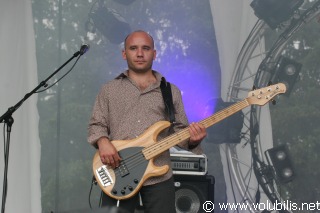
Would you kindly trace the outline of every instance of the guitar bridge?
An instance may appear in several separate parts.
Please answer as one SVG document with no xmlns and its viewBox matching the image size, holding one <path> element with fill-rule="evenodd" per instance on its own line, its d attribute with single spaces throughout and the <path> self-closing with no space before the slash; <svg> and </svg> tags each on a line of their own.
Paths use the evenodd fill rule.
<svg viewBox="0 0 320 213">
<path fill-rule="evenodd" d="M 108 170 L 106 165 L 104 165 L 100 167 L 96 170 L 96 174 L 98 178 L 98 179 L 103 187 L 106 187 L 114 183 L 113 182 L 113 181 L 111 176 Z"/>
</svg>

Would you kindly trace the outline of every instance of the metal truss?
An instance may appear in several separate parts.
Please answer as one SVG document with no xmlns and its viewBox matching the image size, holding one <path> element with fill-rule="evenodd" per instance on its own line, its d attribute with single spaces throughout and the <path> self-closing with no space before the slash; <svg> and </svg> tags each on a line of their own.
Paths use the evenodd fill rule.
<svg viewBox="0 0 320 213">
<path fill-rule="evenodd" d="M 273 71 L 276 65 L 276 61 L 281 55 L 291 37 L 304 25 L 316 17 L 319 13 L 320 5 L 320 1 L 314 1 L 310 8 L 304 10 L 300 9 L 296 13 L 288 22 L 283 24 L 278 28 L 278 32 L 282 31 L 273 43 L 268 51 L 265 50 L 265 34 L 269 27 L 261 20 L 257 21 L 238 56 L 228 92 L 228 101 L 237 101 L 242 100 L 247 97 L 247 93 L 255 87 L 266 87 L 274 75 Z M 243 110 L 245 117 L 241 143 L 236 145 L 228 144 L 224 147 L 232 183 L 232 187 L 236 186 L 238 191 L 242 197 L 242 201 L 247 203 L 247 205 L 251 205 L 256 202 L 256 194 L 260 187 L 268 198 L 273 203 L 282 201 L 277 189 L 275 181 L 272 175 L 272 168 L 266 163 L 263 155 L 264 151 L 261 145 L 261 141 L 259 129 L 261 115 L 266 112 L 261 110 L 260 106 L 252 106 L 251 108 Z M 245 150 L 251 154 L 251 162 L 245 161 L 239 158 L 238 152 Z M 254 178 L 258 183 L 257 187 L 252 188 L 248 187 Z M 252 207 L 250 212 L 259 212 Z"/>
</svg>

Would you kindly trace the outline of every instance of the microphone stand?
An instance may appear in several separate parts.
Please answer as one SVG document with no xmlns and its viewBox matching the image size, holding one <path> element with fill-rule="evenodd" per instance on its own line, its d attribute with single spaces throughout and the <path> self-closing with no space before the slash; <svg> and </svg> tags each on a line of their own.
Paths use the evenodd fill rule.
<svg viewBox="0 0 320 213">
<path fill-rule="evenodd" d="M 8 109 L 0 118 L 0 123 L 4 123 L 7 124 L 7 144 L 4 151 L 5 156 L 4 171 L 3 187 L 2 204 L 2 208 L 1 213 L 5 213 L 5 207 L 7 192 L 7 180 L 8 166 L 9 154 L 10 136 L 12 124 L 14 123 L 14 118 L 13 120 L 12 115 L 23 103 L 25 101 L 32 95 L 37 92 L 37 90 L 41 88 L 42 87 L 46 87 L 47 85 L 47 81 L 51 78 L 57 73 L 66 65 L 72 60 L 80 55 L 80 56 L 84 54 L 87 50 L 88 49 L 82 50 L 82 49 L 73 54 L 73 56 L 62 65 L 47 78 L 44 80 L 36 87 L 30 92 L 25 95 L 18 103 Z"/>
</svg>

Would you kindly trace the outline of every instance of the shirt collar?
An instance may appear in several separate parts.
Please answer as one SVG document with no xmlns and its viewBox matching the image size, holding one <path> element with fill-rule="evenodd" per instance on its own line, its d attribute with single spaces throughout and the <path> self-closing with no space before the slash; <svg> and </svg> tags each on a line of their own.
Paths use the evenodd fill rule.
<svg viewBox="0 0 320 213">
<path fill-rule="evenodd" d="M 128 70 L 125 71 L 116 77 L 115 79 L 123 79 L 128 77 Z M 157 82 L 160 82 L 163 76 L 158 72 L 154 70 L 152 70 L 157 80 Z"/>
</svg>

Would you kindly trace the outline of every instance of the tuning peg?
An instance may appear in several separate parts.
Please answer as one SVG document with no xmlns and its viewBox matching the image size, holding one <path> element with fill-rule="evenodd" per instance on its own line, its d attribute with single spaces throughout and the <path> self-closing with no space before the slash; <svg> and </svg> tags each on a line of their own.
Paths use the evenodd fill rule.
<svg viewBox="0 0 320 213">
<path fill-rule="evenodd" d="M 276 100 L 274 99 L 272 99 L 271 102 L 273 105 L 276 105 Z"/>
<path fill-rule="evenodd" d="M 254 85 L 253 84 L 252 90 L 256 90 L 256 86 Z"/>
<path fill-rule="evenodd" d="M 269 86 L 273 84 L 272 81 L 269 81 L 267 85 Z"/>
</svg>

